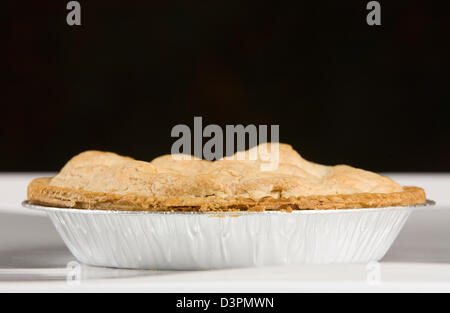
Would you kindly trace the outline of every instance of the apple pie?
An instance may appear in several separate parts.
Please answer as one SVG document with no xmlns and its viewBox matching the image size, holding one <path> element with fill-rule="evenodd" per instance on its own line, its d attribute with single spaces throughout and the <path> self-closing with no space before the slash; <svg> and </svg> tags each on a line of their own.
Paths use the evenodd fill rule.
<svg viewBox="0 0 450 313">
<path fill-rule="evenodd" d="M 108 152 L 90 151 L 79 154 L 67 163 L 60 173 L 52 178 L 40 178 L 31 182 L 28 188 L 28 201 L 42 205 L 63 208 L 140 211 L 185 211 L 189 212 L 260 211 L 276 210 L 290 212 L 294 210 L 318 210 L 367 208 L 418 205 L 426 202 L 424 189 L 417 187 L 404 187 L 387 177 L 371 172 L 345 165 L 327 166 L 310 162 L 304 159 L 289 145 L 273 143 L 264 145 L 265 150 L 278 149 L 277 166 L 272 170 L 263 170 L 261 166 L 272 160 L 248 157 L 256 153 L 261 145 L 247 151 L 239 152 L 233 156 L 214 161 L 201 160 L 193 157 L 181 158 L 171 155 L 161 156 L 150 162 L 139 161 Z"/>
</svg>

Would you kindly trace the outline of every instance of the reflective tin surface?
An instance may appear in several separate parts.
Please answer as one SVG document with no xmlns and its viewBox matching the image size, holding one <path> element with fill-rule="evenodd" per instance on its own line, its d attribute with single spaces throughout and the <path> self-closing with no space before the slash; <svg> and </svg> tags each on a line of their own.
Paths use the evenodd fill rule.
<svg viewBox="0 0 450 313">
<path fill-rule="evenodd" d="M 364 263 L 381 259 L 389 249 L 409 216 L 414 209 L 435 204 L 429 200 L 425 205 L 412 207 L 398 207 L 367 209 L 296 211 L 289 213 L 275 211 L 267 212 L 200 213 L 194 212 L 147 212 L 84 210 L 43 207 L 24 202 L 25 207 L 46 212 L 70 250 L 79 261 L 91 265 L 106 267 L 137 269 L 184 270 L 214 269 L 289 264 L 315 264 Z"/>
</svg>

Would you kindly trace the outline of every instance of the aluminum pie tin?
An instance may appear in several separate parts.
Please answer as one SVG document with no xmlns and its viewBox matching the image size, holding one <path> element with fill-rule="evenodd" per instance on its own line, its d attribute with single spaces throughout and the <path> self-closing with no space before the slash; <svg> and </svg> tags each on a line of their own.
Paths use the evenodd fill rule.
<svg viewBox="0 0 450 313">
<path fill-rule="evenodd" d="M 416 209 L 434 205 L 433 201 L 428 200 L 424 205 L 414 206 L 363 209 L 327 210 L 302 210 L 289 213 L 276 211 L 256 212 L 205 213 L 193 212 L 155 212 L 84 210 L 47 207 L 35 205 L 27 201 L 23 203 L 23 207 L 46 212 L 69 249 L 80 262 L 95 266 L 132 269 L 175 270 L 200 270 L 292 264 L 319 264 L 364 263 L 380 260 L 387 252 L 412 212 Z"/>
</svg>

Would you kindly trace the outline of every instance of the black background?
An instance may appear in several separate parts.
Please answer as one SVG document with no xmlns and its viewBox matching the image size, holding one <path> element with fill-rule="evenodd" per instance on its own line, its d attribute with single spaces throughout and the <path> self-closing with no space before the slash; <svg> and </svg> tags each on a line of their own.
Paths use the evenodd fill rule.
<svg viewBox="0 0 450 313">
<path fill-rule="evenodd" d="M 446 108 L 450 103 L 449 91 L 450 19 L 444 1 L 380 1 L 382 9 L 382 26 L 367 26 L 367 1 L 259 1 L 225 0 L 203 1 L 118 1 L 110 0 L 82 1 L 82 26 L 68 26 L 66 22 L 66 1 L 29 1 L 3 0 L 0 5 L 2 60 L 1 78 L 0 171 L 38 171 L 57 170 L 73 155 L 88 149 L 108 150 L 146 160 L 169 152 L 174 139 L 170 137 L 171 128 L 180 123 L 192 125 L 194 116 L 202 116 L 205 124 L 280 124 L 280 141 L 292 144 L 305 158 L 327 164 L 345 163 L 377 171 L 450 171 L 450 130 Z"/>
</svg>

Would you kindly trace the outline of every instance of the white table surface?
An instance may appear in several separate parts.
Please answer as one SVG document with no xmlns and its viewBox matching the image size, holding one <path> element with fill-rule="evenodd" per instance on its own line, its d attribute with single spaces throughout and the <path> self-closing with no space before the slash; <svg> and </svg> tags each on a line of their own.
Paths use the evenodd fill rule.
<svg viewBox="0 0 450 313">
<path fill-rule="evenodd" d="M 74 258 L 67 249 L 48 218 L 43 214 L 21 208 L 20 203 L 25 197 L 27 184 L 33 177 L 50 176 L 52 174 L 0 174 L 0 292 L 52 292 L 56 291 L 69 292 L 117 291 L 126 292 L 335 292 L 403 292 L 407 291 L 420 292 L 450 291 L 450 174 L 388 174 L 403 185 L 415 185 L 425 187 L 429 199 L 437 201 L 437 206 L 433 209 L 414 212 L 385 258 L 379 264 L 361 265 L 284 266 L 210 271 L 140 271 L 97 268 L 80 265 L 79 270 L 82 279 L 79 284 L 66 282 L 66 276 L 72 272 L 66 268 Z M 374 275 L 380 279 L 376 281 L 367 279 Z"/>
</svg>

